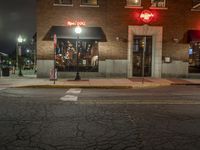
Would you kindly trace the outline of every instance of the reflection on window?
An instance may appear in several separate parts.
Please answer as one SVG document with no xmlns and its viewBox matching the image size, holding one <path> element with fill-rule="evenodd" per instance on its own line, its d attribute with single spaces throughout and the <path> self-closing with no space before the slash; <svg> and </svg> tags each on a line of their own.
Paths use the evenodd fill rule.
<svg viewBox="0 0 200 150">
<path fill-rule="evenodd" d="M 134 39 L 133 52 L 138 52 L 144 49 L 144 40 L 140 38 L 138 38 L 139 36 L 137 38 L 137 35 Z"/>
<path fill-rule="evenodd" d="M 133 76 L 151 76 L 152 62 L 152 36 L 134 36 L 133 51 Z"/>
<path fill-rule="evenodd" d="M 165 7 L 165 2 L 166 4 L 165 0 L 151 0 L 152 7 L 159 7 L 160 8 Z"/>
<path fill-rule="evenodd" d="M 77 59 L 76 40 L 64 40 L 58 39 L 58 42 L 56 50 L 56 66 L 58 69 L 58 71 L 63 71 L 74 72 L 76 71 Z M 79 54 L 78 53 L 79 61 L 79 71 L 84 72 L 98 72 L 98 43 L 97 43 L 94 41 L 80 41 L 78 42 Z"/>
<path fill-rule="evenodd" d="M 81 0 L 81 4 L 84 5 L 98 5 L 98 0 Z"/>
<path fill-rule="evenodd" d="M 194 42 L 190 43 L 191 47 L 188 52 L 189 54 L 189 73 L 200 73 L 200 42 Z"/>
<path fill-rule="evenodd" d="M 61 4 L 68 5 L 72 4 L 72 0 L 55 0 L 54 3 L 55 4 Z"/>
<path fill-rule="evenodd" d="M 127 0 L 127 6 L 141 6 L 141 0 Z"/>
</svg>

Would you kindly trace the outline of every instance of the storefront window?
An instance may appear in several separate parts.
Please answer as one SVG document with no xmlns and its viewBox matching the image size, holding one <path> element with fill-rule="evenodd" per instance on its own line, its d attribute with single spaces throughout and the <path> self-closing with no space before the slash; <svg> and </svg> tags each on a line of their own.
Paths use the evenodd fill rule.
<svg viewBox="0 0 200 150">
<path fill-rule="evenodd" d="M 98 5 L 98 0 L 81 0 L 81 4 L 84 5 Z"/>
<path fill-rule="evenodd" d="M 127 0 L 127 6 L 141 6 L 141 0 Z"/>
<path fill-rule="evenodd" d="M 156 7 L 161 8 L 165 7 L 166 0 L 151 0 L 152 7 Z"/>
<path fill-rule="evenodd" d="M 200 42 L 192 42 L 191 45 L 191 49 L 190 47 L 188 51 L 189 57 L 189 73 L 200 73 Z"/>
<path fill-rule="evenodd" d="M 58 40 L 58 42 L 56 50 L 56 66 L 58 69 L 58 71 L 62 71 L 75 72 L 76 70 L 77 59 L 76 40 Z M 78 57 L 79 55 L 79 71 L 82 72 L 98 72 L 98 43 L 94 41 L 79 41 L 78 44 L 79 52 Z"/>
<path fill-rule="evenodd" d="M 54 3 L 55 4 L 59 4 L 68 5 L 72 4 L 72 0 L 55 0 Z"/>
</svg>

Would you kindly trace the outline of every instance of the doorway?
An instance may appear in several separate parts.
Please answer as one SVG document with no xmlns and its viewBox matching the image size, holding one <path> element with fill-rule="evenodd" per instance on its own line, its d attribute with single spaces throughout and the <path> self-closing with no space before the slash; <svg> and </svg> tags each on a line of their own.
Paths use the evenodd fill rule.
<svg viewBox="0 0 200 150">
<path fill-rule="evenodd" d="M 161 78 L 162 68 L 162 54 L 163 28 L 162 26 L 154 26 L 144 25 L 142 26 L 129 26 L 128 31 L 128 51 L 127 55 L 128 61 L 127 76 L 128 78 L 132 78 L 133 76 L 133 53 L 134 39 L 137 35 L 144 36 L 151 36 L 152 38 L 152 48 L 151 73 L 151 77 Z"/>
<path fill-rule="evenodd" d="M 135 35 L 133 39 L 133 69 L 133 76 L 141 77 L 145 77 L 152 76 L 152 36 Z"/>
</svg>

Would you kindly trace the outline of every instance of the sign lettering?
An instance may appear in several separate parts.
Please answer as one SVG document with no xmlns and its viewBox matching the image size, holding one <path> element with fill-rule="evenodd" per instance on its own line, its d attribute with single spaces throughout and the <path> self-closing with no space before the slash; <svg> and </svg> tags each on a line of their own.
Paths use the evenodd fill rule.
<svg viewBox="0 0 200 150">
<path fill-rule="evenodd" d="M 86 22 L 84 21 L 67 21 L 67 26 L 85 26 L 86 24 Z"/>
</svg>

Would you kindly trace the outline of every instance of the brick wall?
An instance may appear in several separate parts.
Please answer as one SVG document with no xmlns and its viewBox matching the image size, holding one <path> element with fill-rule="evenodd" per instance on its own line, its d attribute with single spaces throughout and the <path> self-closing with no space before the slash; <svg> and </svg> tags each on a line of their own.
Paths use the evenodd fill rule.
<svg viewBox="0 0 200 150">
<path fill-rule="evenodd" d="M 99 0 L 99 7 L 95 8 L 91 7 L 80 7 L 80 0 L 73 0 L 74 6 L 72 7 L 53 6 L 53 0 L 37 0 L 37 33 L 38 39 L 37 43 L 38 59 L 53 59 L 53 42 L 42 40 L 52 25 L 59 25 L 64 26 L 67 20 L 82 20 L 86 21 L 87 26 L 98 26 L 102 28 L 106 35 L 107 42 L 103 42 L 99 43 L 99 54 L 100 60 L 108 59 L 127 59 L 128 33 L 128 25 L 144 25 L 136 16 L 144 9 L 149 9 L 150 5 L 150 0 L 142 0 L 143 9 L 139 9 L 125 8 L 126 0 Z M 187 55 L 188 45 L 186 37 L 187 30 L 192 29 L 200 29 L 200 12 L 191 11 L 192 5 L 192 0 L 175 0 L 177 1 L 169 0 L 165 0 L 168 2 L 166 4 L 167 10 L 151 10 L 155 15 L 155 17 L 149 25 L 152 26 L 163 26 L 163 56 L 171 56 L 177 60 L 187 60 Z M 174 38 L 179 40 L 177 43 L 173 40 Z M 120 37 L 117 39 L 115 38 Z"/>
</svg>

